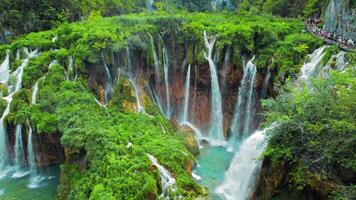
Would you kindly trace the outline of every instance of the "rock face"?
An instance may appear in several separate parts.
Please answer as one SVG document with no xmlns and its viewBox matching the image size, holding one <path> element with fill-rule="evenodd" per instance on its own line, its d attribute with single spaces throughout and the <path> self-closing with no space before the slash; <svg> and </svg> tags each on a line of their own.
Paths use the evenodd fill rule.
<svg viewBox="0 0 356 200">
<path fill-rule="evenodd" d="M 323 29 L 327 30 L 329 32 L 335 33 L 340 36 L 346 38 L 352 39 L 356 40 L 356 18 L 355 20 L 356 12 L 356 5 L 355 1 L 351 0 L 330 0 L 329 4 L 327 8 L 324 13 L 325 23 Z"/>
<path fill-rule="evenodd" d="M 137 82 L 137 86 L 142 93 L 146 93 L 155 103 L 165 115 L 167 110 L 166 85 L 167 85 L 169 94 L 170 118 L 175 121 L 179 121 L 182 114 L 184 105 L 185 85 L 188 66 L 190 63 L 191 67 L 189 94 L 188 121 L 197 126 L 203 133 L 207 131 L 210 125 L 211 103 L 211 81 L 209 65 L 206 61 L 202 61 L 198 59 L 201 56 L 203 47 L 198 44 L 179 44 L 172 42 L 173 40 L 154 39 L 154 49 L 147 38 L 141 38 L 143 44 L 148 45 L 144 48 L 128 44 L 129 57 L 123 52 L 118 52 L 113 54 L 104 53 L 104 57 L 108 58 L 106 62 L 113 75 L 121 74 L 132 79 Z M 230 55 L 234 55 L 234 48 L 225 47 L 215 51 L 214 61 L 217 69 L 219 83 L 222 99 L 222 105 L 225 136 L 228 136 L 229 130 L 234 113 L 240 84 L 243 74 L 243 59 L 248 60 L 251 56 L 248 55 L 237 58 Z M 102 92 L 106 82 L 103 69 L 99 67 L 93 67 L 96 72 L 89 72 L 89 84 L 92 89 L 103 102 Z M 263 89 L 263 81 L 267 71 L 264 67 L 257 70 L 257 77 L 254 87 L 256 102 L 253 109 L 256 114 L 260 108 L 259 100 Z M 169 79 L 167 84 L 164 78 L 164 62 L 168 63 L 168 70 L 167 74 Z M 152 55 L 153 48 L 157 57 L 155 61 Z M 254 124 L 256 129 L 259 122 L 258 116 Z M 269 85 L 268 92 L 271 93 L 273 86 Z M 163 48 L 167 53 L 165 58 Z M 113 94 L 113 100 L 118 94 Z M 128 57 L 132 58 L 128 63 Z M 274 80 L 271 78 L 270 83 Z M 119 60 L 118 64 L 115 60 Z"/>
</svg>

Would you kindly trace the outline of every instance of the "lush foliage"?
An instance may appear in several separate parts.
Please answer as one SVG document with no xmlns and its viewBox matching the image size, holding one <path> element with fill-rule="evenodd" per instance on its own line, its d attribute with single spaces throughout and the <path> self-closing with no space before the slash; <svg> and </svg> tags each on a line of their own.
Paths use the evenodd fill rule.
<svg viewBox="0 0 356 200">
<path fill-rule="evenodd" d="M 287 86 L 275 100 L 268 100 L 264 102 L 268 123 L 275 122 L 279 124 L 275 129 L 267 151 L 266 156 L 272 160 L 273 165 L 278 165 L 286 162 L 291 166 L 290 175 L 290 181 L 291 187 L 296 188 L 301 191 L 309 189 L 315 189 L 320 182 L 324 185 L 324 192 L 329 195 L 329 199 L 346 199 L 353 198 L 355 193 L 355 189 L 352 185 L 355 179 L 356 167 L 355 146 L 356 138 L 355 134 L 356 128 L 356 116 L 354 111 L 356 110 L 356 91 L 353 89 L 356 85 L 356 78 L 355 69 L 351 68 L 346 73 L 338 73 L 334 72 L 329 79 L 317 79 L 299 87 Z"/>
<path fill-rule="evenodd" d="M 318 17 L 322 12 L 325 8 L 327 6 L 328 0 L 244 0 L 239 4 L 238 9 L 249 10 L 253 12 L 258 12 L 262 11 L 285 17 L 307 17 L 314 16 Z"/>
</svg>

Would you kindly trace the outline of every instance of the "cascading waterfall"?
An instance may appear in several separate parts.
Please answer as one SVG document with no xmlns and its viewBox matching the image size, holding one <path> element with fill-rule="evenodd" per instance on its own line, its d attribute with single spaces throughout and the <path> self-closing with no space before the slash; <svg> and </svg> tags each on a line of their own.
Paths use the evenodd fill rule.
<svg viewBox="0 0 356 200">
<path fill-rule="evenodd" d="M 169 72 L 169 60 L 167 50 L 164 46 L 163 48 L 163 52 L 164 74 L 165 87 L 166 103 L 166 116 L 169 120 L 171 117 L 171 113 L 172 115 L 171 108 L 170 100 L 169 85 L 169 76 L 168 78 Z"/>
<path fill-rule="evenodd" d="M 176 191 L 176 181 L 169 172 L 168 170 L 158 163 L 157 159 L 153 156 L 147 153 L 148 157 L 153 165 L 156 166 L 160 173 L 162 189 L 162 193 L 160 196 L 161 198 L 166 199 L 170 199 L 169 193 L 171 192 L 175 193 Z"/>
<path fill-rule="evenodd" d="M 252 107 L 254 103 L 254 82 L 255 84 L 257 70 L 255 65 L 252 63 L 254 59 L 253 57 L 246 65 L 244 63 L 243 73 L 243 77 L 238 92 L 237 105 L 236 103 L 235 111 L 232 122 L 231 131 L 232 136 L 231 137 L 230 145 L 235 145 L 237 138 L 241 137 L 243 138 L 247 137 L 250 132 L 252 116 L 251 115 L 252 111 Z"/>
<path fill-rule="evenodd" d="M 235 155 L 234 159 L 225 175 L 225 178 L 222 184 L 216 189 L 216 193 L 220 196 L 226 200 L 243 200 L 247 199 L 250 192 L 253 187 L 257 175 L 261 165 L 261 161 L 257 161 L 254 159 L 258 158 L 265 149 L 267 145 L 268 141 L 266 134 L 267 131 L 272 130 L 278 125 L 274 122 L 270 127 L 263 130 L 258 130 L 243 142 L 239 150 Z M 307 82 L 313 77 L 317 76 L 320 64 L 319 64 L 323 56 L 323 52 L 326 47 L 324 46 L 313 52 L 310 56 L 310 62 L 304 64 L 301 70 L 300 76 L 298 78 L 295 84 L 297 85 L 301 82 Z M 344 64 L 346 62 L 340 62 Z"/>
<path fill-rule="evenodd" d="M 126 42 L 126 47 L 127 59 L 128 65 L 127 74 L 128 78 L 134 89 L 136 98 L 137 107 L 137 111 L 138 113 L 145 112 L 144 107 L 142 105 L 140 95 L 141 92 L 139 87 L 137 85 L 137 78 L 133 78 L 132 71 L 133 70 L 132 67 L 131 56 L 129 48 Z"/>
<path fill-rule="evenodd" d="M 26 53 L 28 57 L 22 61 L 21 65 L 12 74 L 15 78 L 15 84 L 10 86 L 9 87 L 9 95 L 5 97 L 4 98 L 6 102 L 6 107 L 0 120 L 0 174 L 1 172 L 0 177 L 5 176 L 7 172 L 6 168 L 8 168 L 9 162 L 8 146 L 7 137 L 7 133 L 6 128 L 4 124 L 4 120 L 7 115 L 8 115 L 10 111 L 10 107 L 12 100 L 12 98 L 13 94 L 20 90 L 22 86 L 22 77 L 24 68 L 26 67 L 30 58 L 34 56 L 37 56 L 37 51 L 34 51 L 30 53 L 28 51 L 25 47 L 24 49 L 25 54 Z"/>
<path fill-rule="evenodd" d="M 229 46 L 228 45 L 224 59 L 224 62 L 222 72 L 222 79 L 221 84 L 222 82 L 222 88 L 224 88 L 225 90 L 227 78 L 227 74 L 229 65 L 229 63 L 231 56 L 231 47 Z"/>
<path fill-rule="evenodd" d="M 220 142 L 224 141 L 223 121 L 222 106 L 222 101 L 219 84 L 218 77 L 214 61 L 213 62 L 212 56 L 214 45 L 217 39 L 217 35 L 212 36 L 210 42 L 207 34 L 205 30 L 204 33 L 204 41 L 207 52 L 203 51 L 204 55 L 206 59 L 209 63 L 211 75 L 211 115 L 209 135 L 209 139 L 215 142 L 222 143 Z"/>
<path fill-rule="evenodd" d="M 325 78 L 329 77 L 329 73 L 333 68 L 339 71 L 340 72 L 344 71 L 348 64 L 349 64 L 346 59 L 345 56 L 346 53 L 344 51 L 340 51 L 337 55 L 333 55 L 330 60 L 327 64 L 322 70 L 319 75 L 320 76 Z"/>
<path fill-rule="evenodd" d="M 157 87 L 161 81 L 160 78 L 160 64 L 155 48 L 153 37 L 151 35 L 151 43 L 152 51 L 154 62 L 155 81 L 155 86 Z M 162 104 L 161 105 L 161 100 L 159 92 L 157 94 L 154 87 L 152 90 L 152 94 L 153 98 L 154 99 L 156 104 L 162 113 L 165 115 Z"/>
<path fill-rule="evenodd" d="M 24 168 L 25 158 L 23 143 L 22 136 L 22 124 L 18 124 L 16 127 L 15 142 L 15 167 L 15 172 L 12 177 L 15 178 L 20 178 L 28 174 L 28 172 L 25 172 Z"/>
<path fill-rule="evenodd" d="M 189 65 L 188 68 L 186 78 L 185 87 L 184 104 L 183 113 L 181 119 L 181 123 L 185 123 L 188 122 L 188 116 L 189 104 L 189 100 L 190 84 L 190 79 L 191 69 L 191 65 Z"/>
<path fill-rule="evenodd" d="M 270 68 L 268 66 L 267 71 L 267 73 L 264 79 L 263 84 L 261 95 L 262 98 L 267 98 L 267 92 L 269 83 L 271 76 Z"/>
<path fill-rule="evenodd" d="M 37 177 L 37 171 L 35 159 L 33 147 L 32 138 L 33 131 L 29 122 L 28 120 L 27 123 L 29 128 L 28 139 L 27 153 L 28 155 L 28 162 L 30 177 L 30 183 L 29 187 L 34 188 L 36 184 L 35 177 Z"/>
<path fill-rule="evenodd" d="M 9 54 L 7 54 L 6 57 L 0 67 L 0 83 L 4 84 L 8 84 L 7 83 L 9 79 L 10 72 L 9 67 Z"/>
<path fill-rule="evenodd" d="M 253 108 L 252 108 L 254 101 L 254 86 L 256 78 L 257 69 L 255 65 L 252 63 L 254 59 L 254 56 L 247 64 L 248 73 L 249 72 L 251 72 L 251 76 L 249 89 L 248 96 L 247 106 L 245 114 L 245 118 L 246 118 L 244 126 L 244 130 L 243 134 L 246 135 L 246 134 L 250 134 L 252 115 L 251 117 L 252 111 Z"/>
<path fill-rule="evenodd" d="M 32 96 L 31 100 L 31 104 L 36 104 L 36 99 L 39 87 L 39 81 L 43 78 L 39 78 L 41 79 L 37 80 L 33 88 Z"/>
<path fill-rule="evenodd" d="M 111 76 L 110 71 L 105 61 L 105 59 L 103 51 L 102 52 L 102 56 L 104 68 L 105 74 L 107 79 L 108 79 L 106 84 L 105 93 L 105 104 L 107 104 L 107 103 L 111 97 L 111 96 L 113 89 L 113 80 Z"/>
<path fill-rule="evenodd" d="M 69 56 L 68 59 L 69 63 L 66 75 L 66 80 L 76 80 L 77 77 L 75 73 L 74 64 L 72 56 Z"/>
<path fill-rule="evenodd" d="M 317 76 L 319 73 L 319 66 L 322 59 L 325 54 L 324 51 L 327 46 L 322 46 L 313 52 L 309 57 L 310 57 L 310 61 L 305 63 L 304 64 L 301 69 L 301 72 L 299 78 L 298 76 L 298 81 L 306 82 L 310 80 L 310 78 Z"/>
<path fill-rule="evenodd" d="M 273 124 L 272 126 L 263 130 L 256 131 L 249 137 L 244 141 L 239 150 L 236 154 L 228 170 L 225 174 L 225 178 L 222 184 L 217 188 L 215 192 L 220 196 L 226 200 L 243 200 L 247 199 L 250 191 L 254 184 L 255 178 L 257 176 L 259 168 L 261 164 L 261 160 L 256 160 L 262 153 L 265 149 L 268 143 L 266 133 L 275 127 Z"/>
<path fill-rule="evenodd" d="M 153 10 L 153 6 L 154 0 L 146 0 L 146 4 L 147 10 L 152 11 Z"/>
</svg>

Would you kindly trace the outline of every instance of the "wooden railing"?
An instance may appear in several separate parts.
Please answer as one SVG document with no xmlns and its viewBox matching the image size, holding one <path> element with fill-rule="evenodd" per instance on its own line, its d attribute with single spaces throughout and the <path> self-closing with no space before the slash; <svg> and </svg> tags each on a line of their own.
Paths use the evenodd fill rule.
<svg viewBox="0 0 356 200">
<path fill-rule="evenodd" d="M 318 29 L 316 25 L 312 23 L 308 23 L 308 21 L 305 21 L 305 27 L 308 32 L 314 35 L 319 38 L 324 40 L 327 44 L 333 44 L 338 46 L 342 49 L 346 51 L 351 51 L 356 48 L 354 41 L 352 45 L 352 43 L 348 43 L 348 40 L 345 41 L 347 42 L 342 41 L 338 41 L 337 38 L 330 37 L 324 36 L 323 35 L 320 29 Z M 330 34 L 326 32 L 328 36 Z"/>
</svg>

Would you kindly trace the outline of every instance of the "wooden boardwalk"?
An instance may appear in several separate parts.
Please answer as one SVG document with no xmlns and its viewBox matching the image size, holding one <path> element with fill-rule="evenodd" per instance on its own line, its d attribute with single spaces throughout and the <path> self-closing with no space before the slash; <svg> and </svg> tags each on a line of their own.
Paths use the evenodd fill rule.
<svg viewBox="0 0 356 200">
<path fill-rule="evenodd" d="M 356 48 L 355 44 L 353 45 L 342 43 L 341 43 L 338 41 L 334 40 L 330 38 L 324 37 L 321 35 L 314 32 L 316 31 L 313 31 L 313 28 L 317 27 L 316 26 L 312 24 L 307 24 L 309 23 L 305 22 L 305 26 L 307 31 L 317 37 L 323 40 L 324 40 L 325 43 L 333 45 L 336 45 L 343 50 L 347 51 L 351 51 L 355 49 Z"/>
</svg>

